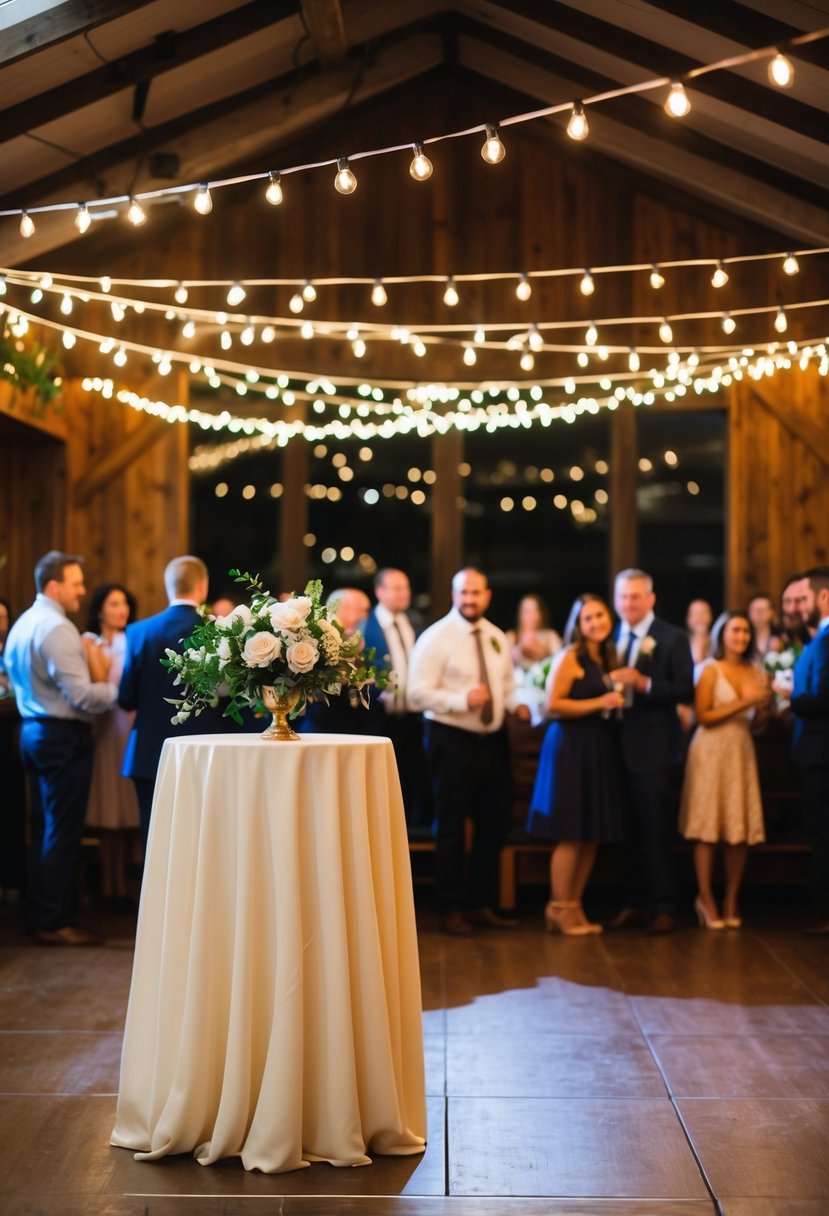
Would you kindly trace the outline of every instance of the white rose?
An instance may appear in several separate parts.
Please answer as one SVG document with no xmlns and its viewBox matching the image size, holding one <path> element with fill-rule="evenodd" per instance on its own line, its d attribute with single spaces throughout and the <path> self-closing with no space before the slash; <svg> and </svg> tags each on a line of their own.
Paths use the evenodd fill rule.
<svg viewBox="0 0 829 1216">
<path fill-rule="evenodd" d="M 300 640 L 289 646 L 286 652 L 286 657 L 289 668 L 294 672 L 303 673 L 311 671 L 316 664 L 319 656 L 317 644 L 310 640 Z"/>
<path fill-rule="evenodd" d="M 219 660 L 219 665 L 221 669 L 232 659 L 232 652 L 229 640 L 226 638 L 221 638 L 217 648 L 217 653 Z"/>
<path fill-rule="evenodd" d="M 246 642 L 242 654 L 243 661 L 249 667 L 266 667 L 275 659 L 279 657 L 281 650 L 281 642 L 268 632 L 261 631 L 253 634 Z"/>
<path fill-rule="evenodd" d="M 276 630 L 291 632 L 296 631 L 306 622 L 312 607 L 311 600 L 307 597 L 298 597 L 272 605 L 269 610 L 269 614 L 272 626 Z"/>
<path fill-rule="evenodd" d="M 238 605 L 232 609 L 230 613 L 225 616 L 220 616 L 216 618 L 215 623 L 218 629 L 231 629 L 237 620 L 242 620 L 245 626 L 248 627 L 253 623 L 253 617 L 251 611 L 246 605 Z"/>
</svg>

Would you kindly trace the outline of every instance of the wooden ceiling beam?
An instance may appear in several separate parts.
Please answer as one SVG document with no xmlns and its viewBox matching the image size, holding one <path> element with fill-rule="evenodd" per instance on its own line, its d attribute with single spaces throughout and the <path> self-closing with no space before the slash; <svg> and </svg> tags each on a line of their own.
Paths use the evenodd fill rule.
<svg viewBox="0 0 829 1216">
<path fill-rule="evenodd" d="M 153 0 L 68 0 L 66 2 L 3 30 L 0 46 L 0 66 L 13 62 L 51 45 L 78 35 L 150 4 Z"/>
<path fill-rule="evenodd" d="M 112 61 L 104 66 L 0 111 L 0 139 L 7 141 L 137 84 L 149 82 L 158 76 L 297 14 L 296 0 L 273 0 L 269 3 L 253 2 L 193 28 L 179 31 L 172 30 L 157 37 L 153 43 Z"/>
<path fill-rule="evenodd" d="M 751 45 L 755 47 L 784 44 L 804 31 L 765 14 L 751 6 L 736 2 L 701 6 L 698 0 L 647 0 L 651 6 L 690 23 L 709 33 L 714 33 L 744 46 L 748 45 L 746 34 L 750 34 Z M 828 66 L 825 44 L 807 44 L 792 49 L 789 54 L 824 69 Z M 825 15 L 815 11 L 814 16 L 821 26 L 826 24 Z"/>
<path fill-rule="evenodd" d="M 340 0 L 301 0 L 302 15 L 309 35 L 321 65 L 326 68 L 339 64 L 344 60 L 348 51 L 348 45 Z"/>
</svg>

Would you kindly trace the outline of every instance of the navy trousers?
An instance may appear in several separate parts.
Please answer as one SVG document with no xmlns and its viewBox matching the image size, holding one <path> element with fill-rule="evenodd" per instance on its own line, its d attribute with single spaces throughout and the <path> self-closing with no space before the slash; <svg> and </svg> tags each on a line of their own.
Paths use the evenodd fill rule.
<svg viewBox="0 0 829 1216">
<path fill-rule="evenodd" d="M 80 852 L 92 773 L 93 749 L 90 727 L 79 720 L 24 719 L 20 735 L 21 759 L 29 777 L 31 800 L 31 837 L 28 851 L 27 882 L 27 907 L 29 926 L 33 931 L 53 931 L 71 925 L 75 913 Z"/>
<path fill-rule="evenodd" d="M 626 845 L 626 884 L 628 905 L 637 908 L 651 907 L 654 914 L 675 914 L 677 905 L 677 879 L 675 851 L 677 839 L 677 792 L 679 785 L 679 772 L 675 767 L 653 773 L 639 774 L 627 771 L 628 816 L 628 839 Z"/>
</svg>

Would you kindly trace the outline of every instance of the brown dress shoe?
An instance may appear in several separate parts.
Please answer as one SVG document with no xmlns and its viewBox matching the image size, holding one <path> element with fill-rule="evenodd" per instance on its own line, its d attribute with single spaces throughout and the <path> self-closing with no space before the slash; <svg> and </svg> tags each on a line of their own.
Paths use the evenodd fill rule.
<svg viewBox="0 0 829 1216">
<path fill-rule="evenodd" d="M 660 913 L 655 917 L 648 930 L 649 935 L 654 936 L 660 936 L 670 934 L 675 930 L 677 922 L 675 916 L 667 913 Z"/>
<path fill-rule="evenodd" d="M 520 921 L 516 918 L 499 913 L 487 907 L 465 912 L 464 919 L 471 925 L 475 927 L 488 928 L 503 930 L 514 930 L 520 928 Z"/>
<path fill-rule="evenodd" d="M 648 918 L 644 912 L 638 909 L 630 907 L 623 907 L 612 919 L 605 923 L 605 928 L 609 930 L 619 930 L 645 927 L 648 923 Z"/>
<path fill-rule="evenodd" d="M 454 936 L 469 936 L 474 935 L 476 931 L 474 927 L 461 912 L 445 914 L 441 919 L 440 925 L 442 932 Z"/>
<path fill-rule="evenodd" d="M 102 939 L 83 929 L 72 926 L 66 926 L 59 929 L 50 931 L 45 929 L 37 934 L 37 940 L 39 944 L 47 946 L 72 947 L 83 947 L 96 946 L 102 944 Z"/>
</svg>

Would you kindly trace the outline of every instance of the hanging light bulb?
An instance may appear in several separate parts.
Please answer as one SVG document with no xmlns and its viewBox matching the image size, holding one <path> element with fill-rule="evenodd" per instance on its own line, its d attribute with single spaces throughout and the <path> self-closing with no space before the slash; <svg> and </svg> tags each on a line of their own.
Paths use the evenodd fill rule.
<svg viewBox="0 0 829 1216">
<path fill-rule="evenodd" d="M 425 155 L 424 151 L 423 144 L 419 142 L 415 142 L 413 146 L 414 156 L 409 169 L 410 174 L 415 181 L 424 181 L 431 177 L 433 170 L 433 166 L 431 160 Z"/>
<path fill-rule="evenodd" d="M 280 175 L 278 171 L 270 171 L 269 176 L 269 183 L 265 195 L 267 202 L 274 206 L 280 205 L 283 200 L 283 192 Z"/>
<path fill-rule="evenodd" d="M 121 346 L 113 357 L 113 362 L 119 367 L 123 367 L 127 361 L 127 356 L 125 348 Z"/>
<path fill-rule="evenodd" d="M 774 329 L 779 333 L 785 333 L 788 327 L 787 317 L 784 309 L 782 306 L 778 308 L 774 321 Z"/>
<path fill-rule="evenodd" d="M 531 348 L 536 351 L 541 350 L 544 344 L 543 337 L 538 329 L 536 324 L 532 324 L 528 333 L 528 342 Z"/>
<path fill-rule="evenodd" d="M 591 273 L 589 269 L 585 269 L 584 273 L 580 282 L 580 291 L 582 295 L 589 296 L 593 294 L 595 289 L 594 281 Z"/>
<path fill-rule="evenodd" d="M 517 298 L 525 303 L 532 295 L 532 286 L 526 274 L 521 273 L 515 294 Z"/>
<path fill-rule="evenodd" d="M 68 292 L 63 295 L 60 306 L 61 313 L 65 315 L 70 315 L 73 309 L 73 303 L 71 295 Z"/>
<path fill-rule="evenodd" d="M 598 338 L 598 332 L 595 324 L 591 322 L 585 333 L 585 344 L 593 348 L 597 344 Z"/>
<path fill-rule="evenodd" d="M 301 327 L 300 332 L 302 339 L 309 340 L 313 338 L 315 333 L 313 324 L 309 321 L 305 321 Z"/>
<path fill-rule="evenodd" d="M 251 346 L 255 338 L 255 329 L 253 325 L 248 325 L 241 331 L 240 338 L 240 342 L 246 346 Z"/>
<path fill-rule="evenodd" d="M 736 329 L 736 322 L 727 310 L 723 315 L 721 323 L 723 331 L 727 334 L 732 334 Z"/>
<path fill-rule="evenodd" d="M 186 322 L 182 328 L 182 337 L 189 340 L 195 336 L 196 328 L 194 321 L 191 319 Z"/>
<path fill-rule="evenodd" d="M 304 301 L 301 293 L 295 293 L 291 298 L 289 302 L 289 307 L 290 311 L 296 314 L 302 312 L 304 305 Z"/>
<path fill-rule="evenodd" d="M 235 282 L 228 291 L 227 296 L 227 303 L 230 307 L 234 307 L 241 303 L 245 298 L 246 292 L 239 282 Z"/>
<path fill-rule="evenodd" d="M 790 253 L 785 258 L 783 264 L 783 272 L 790 276 L 796 275 L 799 271 L 799 264 L 795 255 Z"/>
<path fill-rule="evenodd" d="M 380 278 L 375 280 L 371 293 L 371 300 L 372 304 L 378 307 L 384 306 L 387 302 L 387 293 Z"/>
<path fill-rule="evenodd" d="M 577 358 L 577 362 L 580 368 L 585 368 L 588 366 L 589 360 L 587 353 L 582 351 L 578 353 Z"/>
<path fill-rule="evenodd" d="M 464 344 L 463 357 L 463 361 L 466 366 L 474 366 L 477 361 L 477 354 L 473 345 L 466 343 L 468 344 Z"/>
<path fill-rule="evenodd" d="M 794 82 L 794 67 L 790 60 L 778 50 L 770 61 L 768 67 L 768 74 L 771 85 L 781 88 L 789 88 Z"/>
<path fill-rule="evenodd" d="M 62 336 L 62 340 L 63 346 L 70 351 L 76 344 L 76 336 L 73 332 L 66 330 Z"/>
<path fill-rule="evenodd" d="M 486 138 L 481 150 L 481 154 L 484 160 L 490 164 L 496 164 L 500 162 L 504 159 L 506 153 L 505 148 L 500 138 L 498 124 L 488 124 L 486 126 Z"/>
<path fill-rule="evenodd" d="M 673 334 L 672 329 L 666 317 L 659 326 L 659 336 L 662 341 L 667 344 L 673 341 Z"/>
<path fill-rule="evenodd" d="M 473 337 L 474 342 L 478 345 L 482 345 L 486 340 L 486 336 L 484 328 L 482 326 L 478 326 L 475 331 Z"/>
<path fill-rule="evenodd" d="M 228 318 L 227 314 L 223 311 L 218 311 L 215 315 L 215 320 L 218 325 L 222 326 L 226 325 Z"/>
<path fill-rule="evenodd" d="M 131 196 L 130 203 L 127 214 L 127 219 L 135 226 L 141 226 L 146 220 L 146 215 L 140 204 L 135 198 Z"/>
<path fill-rule="evenodd" d="M 176 302 L 182 305 L 186 303 L 189 295 L 188 290 L 180 281 L 174 293 L 174 298 Z"/>
<path fill-rule="evenodd" d="M 673 117 L 680 118 L 684 117 L 690 112 L 691 106 L 683 85 L 680 81 L 674 81 L 671 85 L 669 94 L 664 106 L 666 113 Z"/>
<path fill-rule="evenodd" d="M 589 127 L 583 104 L 579 99 L 574 103 L 566 129 L 569 137 L 577 141 L 585 140 L 589 133 Z"/>
<path fill-rule="evenodd" d="M 454 307 L 459 303 L 459 295 L 454 284 L 454 278 L 450 275 L 447 279 L 447 285 L 443 297 L 443 301 L 447 306 Z"/>
<path fill-rule="evenodd" d="M 35 231 L 35 224 L 31 217 L 27 211 L 23 211 L 21 216 L 19 228 L 20 235 L 25 239 L 31 238 Z"/>
<path fill-rule="evenodd" d="M 719 260 L 716 265 L 711 281 L 713 287 L 718 289 L 723 287 L 729 281 L 729 276 L 721 260 Z"/>
<path fill-rule="evenodd" d="M 650 278 L 650 285 L 654 290 L 658 290 L 665 285 L 665 279 L 657 265 L 654 262 L 651 267 Z"/>
<path fill-rule="evenodd" d="M 631 347 L 628 358 L 628 367 L 631 372 L 638 372 L 640 369 L 640 358 L 636 349 Z"/>
<path fill-rule="evenodd" d="M 276 334 L 274 327 L 270 325 L 266 325 L 262 330 L 260 336 L 260 340 L 264 343 L 268 344 L 274 341 Z"/>
<path fill-rule="evenodd" d="M 317 292 L 314 286 L 310 280 L 307 280 L 302 289 L 301 294 L 304 301 L 309 303 L 315 301 L 317 297 Z"/>
<path fill-rule="evenodd" d="M 223 350 L 229 350 L 232 345 L 232 334 L 227 330 L 222 330 L 220 337 L 220 345 Z"/>
<path fill-rule="evenodd" d="M 532 371 L 535 362 L 533 354 L 529 352 L 525 352 L 520 359 L 520 368 L 525 371 Z"/>
<path fill-rule="evenodd" d="M 78 211 L 75 217 L 75 227 L 80 234 L 86 233 L 91 225 L 92 220 L 86 203 L 80 203 L 78 207 Z"/>
<path fill-rule="evenodd" d="M 194 197 L 193 206 L 198 213 L 204 216 L 208 215 L 212 210 L 213 205 L 208 183 L 204 182 L 199 187 Z"/>
<path fill-rule="evenodd" d="M 352 352 L 356 358 L 362 358 L 366 352 L 366 344 L 364 340 L 358 337 L 356 337 L 352 342 Z"/>
<path fill-rule="evenodd" d="M 420 338 L 416 338 L 412 344 L 412 348 L 415 355 L 420 358 L 424 357 L 426 353 L 426 345 Z"/>
<path fill-rule="evenodd" d="M 30 298 L 32 304 L 38 304 L 43 298 L 43 292 L 41 288 L 37 286 L 32 292 Z"/>
<path fill-rule="evenodd" d="M 105 294 L 109 294 L 112 284 L 111 278 L 108 276 L 102 276 L 99 281 L 101 291 Z"/>
<path fill-rule="evenodd" d="M 347 195 L 352 193 L 356 190 L 357 184 L 356 178 L 349 166 L 349 162 L 347 158 L 342 157 L 337 159 L 337 171 L 334 184 L 337 191 L 342 194 Z"/>
<path fill-rule="evenodd" d="M 117 323 L 123 320 L 125 315 L 125 310 L 122 304 L 117 301 L 111 301 L 111 311 L 113 318 Z"/>
</svg>

